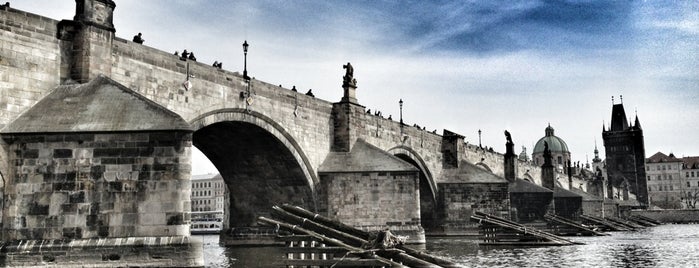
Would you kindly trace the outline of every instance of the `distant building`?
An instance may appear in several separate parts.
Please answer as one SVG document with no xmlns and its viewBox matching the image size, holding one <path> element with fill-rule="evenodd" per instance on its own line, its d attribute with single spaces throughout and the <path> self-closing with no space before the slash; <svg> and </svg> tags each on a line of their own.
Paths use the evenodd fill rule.
<svg viewBox="0 0 699 268">
<path fill-rule="evenodd" d="M 196 175 L 192 176 L 191 207 L 191 212 L 203 212 L 224 211 L 225 184 L 220 174 L 206 174 L 204 175 Z"/>
<path fill-rule="evenodd" d="M 697 208 L 698 203 L 699 199 L 699 156 L 694 156 L 690 157 L 683 157 L 683 168 L 682 172 L 684 176 L 685 182 L 684 186 L 686 186 L 685 191 L 683 195 L 684 202 L 687 208 Z"/>
<path fill-rule="evenodd" d="M 608 129 L 604 125 L 602 134 L 605 148 L 605 161 L 607 172 L 608 184 L 607 188 L 608 196 L 616 199 L 629 200 L 629 193 L 634 194 L 641 207 L 646 207 L 648 204 L 648 191 L 646 183 L 645 164 L 645 154 L 643 132 L 637 115 L 634 124 L 630 125 L 627 120 L 623 105 L 624 104 L 613 104 L 611 123 Z M 619 192 L 613 192 L 614 187 L 622 190 Z"/>
<path fill-rule="evenodd" d="M 538 140 L 536 144 L 532 153 L 532 160 L 534 165 L 541 166 L 544 162 L 543 154 L 544 150 L 544 141 L 548 144 L 549 149 L 551 152 L 553 165 L 559 170 L 565 170 L 565 166 L 570 158 L 570 152 L 564 140 L 554 135 L 554 130 L 549 124 L 545 131 L 545 136 Z"/>
<path fill-rule="evenodd" d="M 682 195 L 684 189 L 683 185 L 685 180 L 682 176 L 682 171 L 683 161 L 677 158 L 671 153 L 668 155 L 658 152 L 646 159 L 645 165 L 646 171 L 646 176 L 650 205 L 662 208 L 683 208 Z"/>
</svg>

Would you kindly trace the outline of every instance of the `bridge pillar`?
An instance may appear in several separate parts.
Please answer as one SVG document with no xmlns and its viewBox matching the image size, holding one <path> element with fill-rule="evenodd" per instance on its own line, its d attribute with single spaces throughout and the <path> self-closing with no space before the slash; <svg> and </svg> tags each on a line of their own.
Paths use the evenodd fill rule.
<svg viewBox="0 0 699 268">
<path fill-rule="evenodd" d="M 376 231 L 389 229 L 395 234 L 408 236 L 407 243 L 425 243 L 425 233 L 420 223 L 419 170 L 405 161 L 359 139 L 350 152 L 331 152 L 318 170 L 320 181 L 318 198 L 319 212 L 342 222 L 367 231 Z"/>
<path fill-rule="evenodd" d="M 332 113 L 334 126 L 333 127 L 333 138 L 332 151 L 341 152 L 349 152 L 360 134 L 358 130 L 361 128 L 364 122 L 361 119 L 365 107 L 358 104 L 347 101 L 342 101 L 338 103 L 333 103 Z"/>
<path fill-rule="evenodd" d="M 177 267 L 203 267 L 201 242 L 189 236 L 191 182 L 190 181 L 191 131 L 188 123 L 180 117 L 104 76 L 100 76 L 86 84 L 60 86 L 1 131 L 2 139 L 8 144 L 9 164 L 4 192 L 6 203 L 3 208 L 2 231 L 3 243 L 2 266 L 52 266 L 61 267 L 76 263 L 87 266 L 126 266 L 138 262 L 140 266 Z"/>
</svg>

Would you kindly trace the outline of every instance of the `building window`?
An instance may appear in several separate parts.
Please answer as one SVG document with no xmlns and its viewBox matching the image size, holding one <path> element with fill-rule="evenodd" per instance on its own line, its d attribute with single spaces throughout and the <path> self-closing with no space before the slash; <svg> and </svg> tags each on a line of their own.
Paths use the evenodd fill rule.
<svg viewBox="0 0 699 268">
<path fill-rule="evenodd" d="M 672 174 L 669 174 L 668 176 L 669 180 L 672 180 Z"/>
<path fill-rule="evenodd" d="M 649 181 L 651 180 L 651 176 L 649 174 L 647 177 L 648 182 Z"/>
<path fill-rule="evenodd" d="M 691 172 L 691 177 L 692 177 L 696 176 L 694 175 L 694 171 Z"/>
<path fill-rule="evenodd" d="M 660 180 L 661 180 L 661 175 L 657 175 L 657 179 Z"/>
<path fill-rule="evenodd" d="M 689 172 L 686 172 L 686 176 L 687 178 L 690 177 Z"/>
<path fill-rule="evenodd" d="M 687 187 L 691 187 L 689 180 L 687 183 Z"/>
</svg>

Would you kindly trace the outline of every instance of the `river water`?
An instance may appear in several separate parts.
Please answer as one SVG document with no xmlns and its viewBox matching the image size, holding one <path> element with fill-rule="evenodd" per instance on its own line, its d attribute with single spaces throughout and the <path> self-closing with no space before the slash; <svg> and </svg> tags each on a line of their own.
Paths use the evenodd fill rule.
<svg viewBox="0 0 699 268">
<path fill-rule="evenodd" d="M 429 238 L 425 247 L 428 252 L 450 258 L 466 267 L 593 267 L 597 268 L 608 267 L 671 267 L 675 268 L 692 267 L 699 267 L 699 225 L 678 225 L 668 224 L 632 232 L 612 232 L 611 236 L 597 237 L 574 237 L 570 239 L 586 244 L 581 245 L 558 247 L 528 247 L 524 248 L 502 247 L 487 248 L 478 246 L 478 240 L 461 238 Z M 270 267 L 283 256 L 281 248 L 269 247 L 256 247 L 250 248 L 232 247 L 226 248 L 218 245 L 218 236 L 203 236 L 205 267 Z"/>
</svg>

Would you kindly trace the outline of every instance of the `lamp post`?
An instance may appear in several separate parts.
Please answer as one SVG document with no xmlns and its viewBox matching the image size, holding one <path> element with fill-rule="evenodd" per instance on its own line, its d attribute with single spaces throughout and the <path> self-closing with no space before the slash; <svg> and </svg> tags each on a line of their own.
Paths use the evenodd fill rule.
<svg viewBox="0 0 699 268">
<path fill-rule="evenodd" d="M 250 80 L 250 79 L 247 74 L 246 63 L 246 59 L 249 45 L 246 40 L 245 40 L 243 44 L 242 43 L 244 54 L 244 66 L 243 77 L 246 81 Z"/>
<path fill-rule="evenodd" d="M 481 140 L 481 133 L 482 133 L 480 129 L 478 131 L 479 143 L 479 147 L 483 148 L 482 147 Z"/>
<path fill-rule="evenodd" d="M 243 44 L 242 43 L 244 55 L 244 66 L 243 77 L 246 83 L 246 90 L 245 92 L 241 92 L 241 98 L 244 99 L 246 106 L 246 111 L 249 111 L 249 107 L 252 103 L 252 100 L 250 84 L 250 78 L 247 74 L 247 69 L 246 65 L 247 61 L 247 54 L 249 46 L 249 45 L 246 40 L 245 40 Z"/>
<path fill-rule="evenodd" d="M 403 126 L 402 111 L 403 103 L 402 99 L 399 100 L 400 112 L 400 123 L 401 127 Z"/>
</svg>

